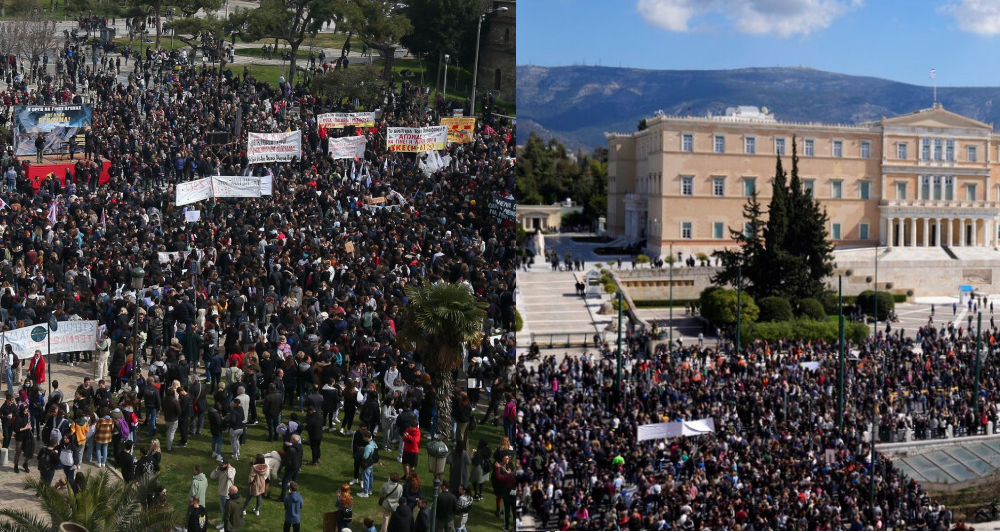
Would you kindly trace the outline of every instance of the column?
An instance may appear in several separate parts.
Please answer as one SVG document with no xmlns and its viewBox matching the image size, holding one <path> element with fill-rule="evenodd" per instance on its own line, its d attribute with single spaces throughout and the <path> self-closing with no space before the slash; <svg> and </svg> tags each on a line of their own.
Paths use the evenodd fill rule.
<svg viewBox="0 0 1000 532">
<path fill-rule="evenodd" d="M 906 247 L 905 240 L 905 228 L 904 224 L 905 220 L 904 218 L 898 218 L 899 247 Z"/>
<path fill-rule="evenodd" d="M 929 218 L 923 217 L 923 245 L 925 248 L 930 246 L 929 232 L 930 222 Z"/>
<path fill-rule="evenodd" d="M 880 230 L 882 230 L 882 238 L 885 242 L 885 246 L 890 250 L 893 246 L 893 219 L 890 215 L 890 217 L 884 217 L 882 221 L 885 222 L 880 224 Z"/>
<path fill-rule="evenodd" d="M 910 247 L 917 247 L 917 219 L 912 217 L 910 219 L 910 230 L 911 236 L 910 243 Z"/>
<path fill-rule="evenodd" d="M 938 248 L 944 246 L 944 241 L 942 235 L 942 218 L 935 218 L 936 225 L 935 238 L 935 244 Z"/>
<path fill-rule="evenodd" d="M 973 218 L 974 219 L 970 219 L 971 231 L 971 242 L 972 246 L 979 246 L 977 235 L 978 237 L 977 230 L 977 224 L 978 220 Z"/>
<path fill-rule="evenodd" d="M 965 223 L 965 218 L 958 218 L 956 231 L 957 233 L 956 238 L 953 239 L 956 247 L 963 247 L 963 239 Z"/>
<path fill-rule="evenodd" d="M 954 235 L 955 229 L 954 227 L 955 223 L 955 219 L 949 217 L 947 220 L 948 232 L 948 242 L 950 247 L 955 247 L 955 240 Z"/>
</svg>

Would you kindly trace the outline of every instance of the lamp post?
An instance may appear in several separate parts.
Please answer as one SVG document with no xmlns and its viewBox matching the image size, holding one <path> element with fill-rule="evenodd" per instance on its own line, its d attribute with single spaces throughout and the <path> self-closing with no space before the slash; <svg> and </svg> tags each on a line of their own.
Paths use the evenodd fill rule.
<svg viewBox="0 0 1000 532">
<path fill-rule="evenodd" d="M 618 309 L 617 345 L 617 392 L 620 399 L 623 399 L 622 378 L 622 329 L 623 307 L 623 296 L 620 286 L 617 293 Z"/>
<path fill-rule="evenodd" d="M 741 342 L 741 325 L 742 307 L 741 303 L 742 293 L 742 268 L 741 265 L 738 269 L 738 287 L 737 312 L 736 349 L 738 354 L 740 352 Z"/>
<path fill-rule="evenodd" d="M 436 526 L 437 504 L 443 475 L 445 470 L 446 459 L 449 451 L 447 445 L 435 436 L 434 440 L 427 445 L 429 469 L 433 476 L 434 480 L 434 498 L 432 511 L 431 528 L 431 532 L 436 532 Z"/>
<path fill-rule="evenodd" d="M 670 300 L 668 329 L 669 337 L 669 341 L 668 354 L 672 351 L 673 347 L 672 345 L 673 333 L 672 325 L 673 327 L 673 269 L 674 257 L 672 249 L 672 241 L 669 248 L 670 255 L 669 268 L 669 296 Z"/>
<path fill-rule="evenodd" d="M 844 331 L 845 327 L 843 311 L 842 286 L 842 281 L 843 275 L 841 274 L 838 280 L 838 303 L 839 325 L 839 366 L 838 389 L 838 430 L 843 431 L 844 403 L 845 360 L 845 336 Z M 849 277 L 852 272 L 848 269 L 847 273 Z"/>
<path fill-rule="evenodd" d="M 133 319 L 132 340 L 133 365 L 130 386 L 136 386 L 138 362 L 139 355 L 137 351 L 137 338 L 139 302 L 139 291 L 143 288 L 145 273 L 142 267 L 137 265 L 130 271 L 132 288 L 136 291 L 135 300 L 135 307 Z"/>
<path fill-rule="evenodd" d="M 979 417 L 980 379 L 981 358 L 980 358 L 982 342 L 981 328 L 982 322 L 982 312 L 979 310 L 977 318 L 977 335 L 976 348 L 975 371 L 975 382 L 974 405 L 974 409 L 975 423 L 979 423 L 980 419 Z"/>
<path fill-rule="evenodd" d="M 443 94 L 443 98 L 446 102 L 447 96 L 447 82 L 448 66 L 450 62 L 450 57 L 449 53 L 444 55 L 445 64 L 444 81 Z"/>
<path fill-rule="evenodd" d="M 508 7 L 500 7 L 498 8 L 488 10 L 478 18 L 476 44 L 471 96 L 471 115 L 475 117 L 476 111 L 476 93 L 480 42 L 481 26 L 487 15 L 507 11 Z"/>
</svg>

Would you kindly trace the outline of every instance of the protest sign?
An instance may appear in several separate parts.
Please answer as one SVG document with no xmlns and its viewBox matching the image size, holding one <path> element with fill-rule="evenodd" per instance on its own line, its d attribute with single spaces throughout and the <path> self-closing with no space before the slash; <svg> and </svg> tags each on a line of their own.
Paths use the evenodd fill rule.
<svg viewBox="0 0 1000 532">
<path fill-rule="evenodd" d="M 322 114 L 317 117 L 317 124 L 319 128 L 337 129 L 348 126 L 365 127 L 374 127 L 375 117 L 375 112 L 359 112 L 355 113 L 330 113 Z"/>
<path fill-rule="evenodd" d="M 175 200 L 175 206 L 182 206 L 213 197 L 212 184 L 211 178 L 204 178 L 191 181 L 178 183 L 176 187 Z"/>
<path fill-rule="evenodd" d="M 36 349 L 44 353 L 61 353 L 81 351 L 93 351 L 96 345 L 97 321 L 58 321 L 58 330 L 49 332 L 48 326 L 44 324 L 34 325 L 13 330 L 5 333 L 5 340 L 19 358 L 30 358 Z M 51 334 L 51 344 L 48 341 L 47 334 Z M 51 351 L 48 350 L 51 345 Z"/>
<path fill-rule="evenodd" d="M 291 132 L 277 133 L 248 133 L 247 158 L 250 164 L 269 162 L 290 162 L 293 158 L 301 156 L 301 130 Z"/>
<path fill-rule="evenodd" d="M 516 219 L 516 201 L 511 198 L 506 198 L 499 196 L 495 196 L 490 200 L 489 209 L 491 215 L 498 220 L 514 222 Z"/>
<path fill-rule="evenodd" d="M 387 127 L 387 145 L 390 151 L 409 152 L 416 152 L 445 149 L 447 138 L 447 126 L 432 126 L 423 128 Z"/>
<path fill-rule="evenodd" d="M 329 154 L 332 159 L 360 159 L 364 157 L 366 146 L 367 138 L 363 136 L 355 136 L 351 137 L 329 138 Z"/>
<path fill-rule="evenodd" d="M 475 117 L 442 117 L 439 124 L 448 128 L 447 141 L 455 143 L 468 143 L 473 142 L 475 127 Z"/>
<path fill-rule="evenodd" d="M 212 176 L 212 189 L 214 197 L 221 198 L 256 198 L 261 196 L 261 178 L 249 176 Z"/>
</svg>

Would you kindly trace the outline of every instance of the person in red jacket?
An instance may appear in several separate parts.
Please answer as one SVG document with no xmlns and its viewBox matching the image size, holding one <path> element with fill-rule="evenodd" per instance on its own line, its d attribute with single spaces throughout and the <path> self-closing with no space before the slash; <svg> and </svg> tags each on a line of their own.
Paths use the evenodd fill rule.
<svg viewBox="0 0 1000 532">
<path fill-rule="evenodd" d="M 403 442 L 403 455 L 402 460 L 404 467 L 405 477 L 409 477 L 411 472 L 416 470 L 419 451 L 419 444 L 421 440 L 421 433 L 418 422 L 415 419 L 408 428 L 404 431 L 402 436 Z"/>
<path fill-rule="evenodd" d="M 45 361 L 41 356 L 40 350 L 36 350 L 28 366 L 28 373 L 33 382 L 40 384 L 44 383 L 46 378 L 45 374 L 46 372 L 46 366 Z"/>
</svg>

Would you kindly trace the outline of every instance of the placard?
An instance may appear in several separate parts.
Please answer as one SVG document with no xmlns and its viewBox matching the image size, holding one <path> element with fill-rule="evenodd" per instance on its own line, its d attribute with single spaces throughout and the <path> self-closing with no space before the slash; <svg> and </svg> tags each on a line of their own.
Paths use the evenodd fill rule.
<svg viewBox="0 0 1000 532">
<path fill-rule="evenodd" d="M 253 164 L 267 162 L 288 162 L 297 157 L 301 157 L 301 130 L 291 132 L 275 133 L 260 133 L 248 132 L 247 157 L 248 163 Z"/>
<path fill-rule="evenodd" d="M 198 222 L 201 216 L 201 210 L 189 210 L 185 212 L 185 218 L 187 222 L 191 223 Z"/>
<path fill-rule="evenodd" d="M 86 321 L 58 321 L 58 330 L 49 332 L 47 324 L 41 324 L 20 328 L 5 333 L 5 340 L 7 344 L 11 345 L 14 352 L 20 359 L 31 358 L 36 350 L 40 350 L 43 354 L 48 353 L 54 354 L 81 351 L 93 351 L 96 347 L 98 321 L 94 320 Z M 48 334 L 51 334 L 51 345 L 49 341 Z"/>
<path fill-rule="evenodd" d="M 375 112 L 359 112 L 357 113 L 330 113 L 322 114 L 317 117 L 317 124 L 319 128 L 336 129 L 343 128 L 347 126 L 366 127 L 374 127 L 375 123 Z"/>
<path fill-rule="evenodd" d="M 366 136 L 350 136 L 352 137 L 328 138 L 330 157 L 334 159 L 359 159 L 364 158 L 367 140 Z"/>
<path fill-rule="evenodd" d="M 431 126 L 423 128 L 387 127 L 387 144 L 390 151 L 409 152 L 416 152 L 445 149 L 447 140 L 447 126 Z"/>
<path fill-rule="evenodd" d="M 41 134 L 45 134 L 43 153 L 62 153 L 66 151 L 66 143 L 84 127 L 90 126 L 92 115 L 92 105 L 36 106 L 15 106 L 13 116 L 13 131 L 15 150 L 15 156 L 32 155 L 36 154 L 35 140 Z M 84 146 L 80 145 L 77 151 L 83 151 Z"/>
<path fill-rule="evenodd" d="M 512 222 L 516 221 L 516 201 L 511 198 L 505 198 L 501 196 L 494 196 L 491 200 L 489 206 L 490 213 L 495 219 Z"/>
<path fill-rule="evenodd" d="M 178 183 L 175 190 L 175 206 L 181 206 L 193 203 L 213 197 L 212 182 L 210 178 L 203 178 L 196 180 Z"/>
<path fill-rule="evenodd" d="M 442 117 L 439 124 L 448 128 L 447 141 L 455 143 L 468 143 L 473 142 L 475 129 L 475 117 Z"/>
<path fill-rule="evenodd" d="M 250 176 L 212 176 L 212 189 L 214 197 L 219 198 L 256 198 L 261 196 L 261 178 Z"/>
</svg>

